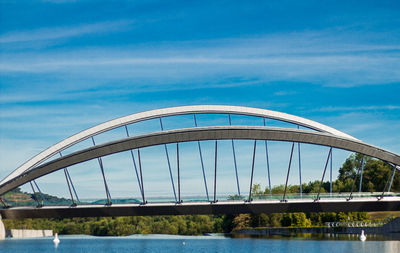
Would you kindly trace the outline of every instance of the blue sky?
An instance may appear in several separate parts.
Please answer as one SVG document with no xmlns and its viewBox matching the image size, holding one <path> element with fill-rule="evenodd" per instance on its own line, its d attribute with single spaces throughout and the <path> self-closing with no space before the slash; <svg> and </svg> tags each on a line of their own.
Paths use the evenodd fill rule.
<svg viewBox="0 0 400 253">
<path fill-rule="evenodd" d="M 339 129 L 367 142 L 400 153 L 400 4 L 396 1 L 252 1 L 59 1 L 12 1 L 2 0 L 0 5 L 0 177 L 2 178 L 25 161 L 45 148 L 81 130 L 110 119 L 148 109 L 189 104 L 226 104 L 250 106 L 276 110 L 309 118 Z"/>
</svg>

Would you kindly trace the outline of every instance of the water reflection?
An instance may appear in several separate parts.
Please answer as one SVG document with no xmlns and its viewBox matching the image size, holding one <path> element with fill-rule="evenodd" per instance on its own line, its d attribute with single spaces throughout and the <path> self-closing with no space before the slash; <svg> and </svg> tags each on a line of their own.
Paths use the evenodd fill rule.
<svg viewBox="0 0 400 253">
<path fill-rule="evenodd" d="M 176 252 L 174 253 L 187 252 L 197 253 L 204 252 L 271 252 L 275 253 L 298 252 L 314 253 L 327 252 L 356 253 L 372 253 L 381 252 L 396 253 L 400 252 L 400 242 L 391 240 L 386 237 L 382 237 L 371 235 L 371 239 L 364 242 L 359 241 L 357 235 L 336 235 L 332 234 L 322 235 L 303 234 L 296 236 L 271 236 L 267 237 L 263 236 L 252 237 L 246 236 L 190 236 L 148 235 L 138 235 L 123 237 L 104 237 L 82 236 L 60 236 L 60 243 L 56 249 L 51 238 L 23 239 L 7 239 L 0 242 L 0 252 L 19 252 L 42 253 L 58 252 L 56 253 L 73 252 L 97 253 L 106 252 L 138 252 L 142 253 L 167 252 Z"/>
<path fill-rule="evenodd" d="M 389 241 L 384 244 L 383 245 L 384 250 L 380 252 L 400 252 L 400 241 Z"/>
<path fill-rule="evenodd" d="M 282 235 L 284 234 L 278 235 L 250 235 L 240 234 L 226 235 L 235 238 L 243 238 L 264 239 L 272 239 L 295 240 L 338 240 L 355 241 L 359 241 L 359 234 L 332 234 L 334 233 L 326 234 L 302 233 L 296 233 L 298 234 Z M 386 234 L 366 234 L 367 238 L 367 241 L 400 241 L 400 233 L 390 233 Z"/>
</svg>

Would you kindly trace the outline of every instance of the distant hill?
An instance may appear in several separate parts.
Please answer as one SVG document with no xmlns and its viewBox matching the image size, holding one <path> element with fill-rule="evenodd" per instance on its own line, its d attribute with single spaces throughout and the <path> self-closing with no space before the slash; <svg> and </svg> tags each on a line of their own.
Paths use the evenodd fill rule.
<svg viewBox="0 0 400 253">
<path fill-rule="evenodd" d="M 20 188 L 17 188 L 3 195 L 8 205 L 13 206 L 36 206 L 37 204 L 36 198 L 35 194 L 28 193 L 26 192 L 22 192 Z M 36 193 L 40 203 L 44 205 L 68 205 L 72 204 L 70 199 L 62 198 L 57 197 L 52 195 Z M 124 199 L 112 199 L 112 203 L 118 204 L 129 203 L 140 203 L 139 199 L 129 198 Z M 103 204 L 107 203 L 107 199 L 99 199 L 101 200 L 89 201 L 83 201 L 79 203 L 83 204 Z"/>
<path fill-rule="evenodd" d="M 132 198 L 129 198 L 125 199 L 112 199 L 112 203 L 117 204 L 123 204 L 127 203 L 125 204 L 132 203 L 140 203 L 142 202 L 137 199 Z M 103 204 L 107 203 L 107 200 L 105 199 L 100 199 L 102 200 L 97 200 L 90 203 L 92 204 Z"/>
<path fill-rule="evenodd" d="M 11 206 L 33 206 L 37 205 L 37 203 L 35 194 L 28 193 L 26 192 L 22 192 L 20 188 L 17 188 L 11 191 L 10 191 L 3 196 L 7 204 Z M 65 199 L 67 198 L 58 198 L 58 197 L 43 193 L 44 194 L 36 193 L 38 198 L 39 202 L 45 205 L 67 205 L 71 204 L 71 200 Z"/>
</svg>

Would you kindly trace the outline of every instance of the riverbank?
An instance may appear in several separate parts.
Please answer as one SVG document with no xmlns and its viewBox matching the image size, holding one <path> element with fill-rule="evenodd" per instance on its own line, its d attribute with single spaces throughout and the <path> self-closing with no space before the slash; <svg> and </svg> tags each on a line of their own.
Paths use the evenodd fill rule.
<svg viewBox="0 0 400 253">
<path fill-rule="evenodd" d="M 251 228 L 241 229 L 233 232 L 233 234 L 240 235 L 240 234 L 247 235 L 265 236 L 278 235 L 282 235 L 287 236 L 295 234 L 308 234 L 306 233 L 315 234 L 360 234 L 362 229 L 367 234 L 393 234 L 395 233 L 400 235 L 400 218 L 396 218 L 382 226 L 376 227 L 369 226 L 351 227 L 344 227 L 346 226 L 338 227 L 310 227 L 296 228 L 292 227 L 282 228 Z"/>
</svg>

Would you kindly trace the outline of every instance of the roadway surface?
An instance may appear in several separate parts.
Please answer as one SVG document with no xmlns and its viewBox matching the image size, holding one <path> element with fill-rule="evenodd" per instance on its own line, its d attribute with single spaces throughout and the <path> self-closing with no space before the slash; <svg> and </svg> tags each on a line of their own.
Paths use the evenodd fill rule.
<svg viewBox="0 0 400 253">
<path fill-rule="evenodd" d="M 3 219 L 38 218 L 58 218 L 81 217 L 129 216 L 173 215 L 202 214 L 231 214 L 250 213 L 254 214 L 265 213 L 315 212 L 337 212 L 370 211 L 400 211 L 400 197 L 386 197 L 380 200 L 376 198 L 355 198 L 348 201 L 345 199 L 323 199 L 316 201 L 309 199 L 291 199 L 286 202 L 281 202 L 278 200 L 255 200 L 251 202 L 237 201 L 223 201 L 214 203 L 206 202 L 161 203 L 133 204 L 94 205 L 62 206 L 22 207 L 12 207 L 0 209 L 0 213 Z"/>
</svg>

